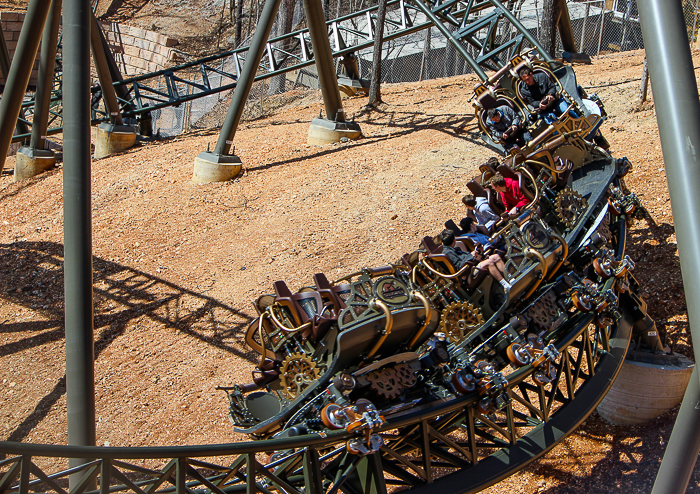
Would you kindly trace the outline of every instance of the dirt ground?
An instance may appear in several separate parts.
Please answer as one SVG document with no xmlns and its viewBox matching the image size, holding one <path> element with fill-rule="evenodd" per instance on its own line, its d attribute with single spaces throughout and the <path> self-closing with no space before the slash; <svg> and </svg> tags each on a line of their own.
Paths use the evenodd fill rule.
<svg viewBox="0 0 700 494">
<path fill-rule="evenodd" d="M 324 271 L 330 280 L 363 267 L 383 265 L 414 249 L 422 236 L 437 234 L 446 218 L 460 219 L 465 185 L 491 153 L 481 142 L 469 99 L 476 79 L 470 76 L 383 87 L 384 104 L 379 111 L 366 112 L 361 96 L 344 101 L 346 112 L 360 123 L 364 137 L 358 141 L 320 147 L 306 145 L 307 125 L 322 107 L 320 93 L 298 95 L 302 104 L 291 104 L 272 117 L 242 123 L 235 137 L 235 151 L 243 160 L 246 172 L 232 182 L 200 186 L 191 181 L 194 158 L 219 138 L 216 128 L 160 142 L 145 142 L 117 156 L 92 162 L 95 328 L 95 378 L 98 445 L 110 446 L 209 444 L 243 440 L 228 423 L 225 395 L 213 387 L 248 381 L 255 357 L 243 344 L 243 332 L 255 313 L 250 300 L 272 290 L 272 282 L 282 278 L 293 290 L 312 283 L 311 274 Z M 16 185 L 12 180 L 13 157 L 8 159 L 0 177 L 0 440 L 66 444 L 65 347 L 63 320 L 63 250 L 62 167 Z M 590 66 L 576 66 L 580 85 L 602 97 L 610 117 L 603 127 L 615 156 L 628 156 L 635 166 L 626 184 L 641 197 L 653 220 L 636 224 L 628 245 L 652 315 L 668 344 L 681 354 L 692 355 L 672 216 L 653 105 L 635 111 L 643 52 L 601 57 Z M 649 492 L 673 426 L 675 411 L 641 427 L 612 427 L 595 414 L 543 459 L 485 492 L 498 493 Z M 699 466 L 687 492 L 700 492 Z"/>
</svg>

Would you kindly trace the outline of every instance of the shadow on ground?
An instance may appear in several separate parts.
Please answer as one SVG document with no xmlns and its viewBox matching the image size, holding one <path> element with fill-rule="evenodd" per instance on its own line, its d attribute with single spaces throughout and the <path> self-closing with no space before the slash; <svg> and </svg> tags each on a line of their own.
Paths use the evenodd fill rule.
<svg viewBox="0 0 700 494">
<path fill-rule="evenodd" d="M 218 300 L 184 288 L 150 274 L 122 265 L 94 257 L 93 263 L 95 358 L 126 330 L 130 322 L 143 316 L 159 323 L 164 330 L 172 329 L 198 339 L 238 357 L 254 362 L 251 352 L 242 352 L 245 329 L 251 320 L 249 316 Z M 36 312 L 35 320 L 14 322 L 0 321 L 0 334 L 22 332 L 26 337 L 0 346 L 0 358 L 65 338 L 63 307 L 63 244 L 48 242 L 18 242 L 10 244 L 0 244 L 0 301 L 26 307 Z M 65 375 L 56 382 L 52 391 L 42 398 L 28 416 L 8 437 L 8 441 L 22 441 L 43 418 L 66 391 Z"/>
</svg>

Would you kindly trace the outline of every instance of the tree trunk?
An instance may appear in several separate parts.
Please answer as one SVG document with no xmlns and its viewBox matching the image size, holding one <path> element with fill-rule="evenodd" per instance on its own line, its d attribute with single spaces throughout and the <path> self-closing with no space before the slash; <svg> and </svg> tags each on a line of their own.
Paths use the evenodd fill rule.
<svg viewBox="0 0 700 494">
<path fill-rule="evenodd" d="M 242 40 L 242 32 L 243 10 L 243 6 L 244 0 L 238 0 L 236 4 L 236 11 L 235 38 L 234 42 L 235 44 L 235 48 L 238 48 Z"/>
<path fill-rule="evenodd" d="M 381 97 L 380 88 L 381 76 L 382 46 L 385 15 L 386 17 L 387 0 L 379 0 L 377 15 L 377 21 L 375 29 L 375 36 L 373 50 L 372 72 L 371 79 L 368 105 L 375 108 L 382 102 Z"/>
<path fill-rule="evenodd" d="M 556 47 L 556 39 L 558 19 L 558 2 L 555 0 L 544 0 L 543 5 L 543 15 L 541 23 L 542 27 L 541 32 L 541 43 L 547 52 L 554 58 Z"/>
<path fill-rule="evenodd" d="M 641 84 L 640 88 L 640 92 L 638 100 L 638 105 L 642 104 L 647 100 L 648 86 L 649 77 L 648 66 L 648 62 L 645 56 L 643 68 Z"/>
<path fill-rule="evenodd" d="M 421 81 L 424 79 L 430 79 L 430 62 L 431 40 L 431 28 L 426 29 L 426 34 L 424 44 L 424 48 L 422 57 L 420 70 L 419 81 Z"/>
<path fill-rule="evenodd" d="M 328 21 L 330 18 L 329 10 L 330 6 L 330 0 L 322 0 L 322 6 L 325 20 Z"/>
</svg>

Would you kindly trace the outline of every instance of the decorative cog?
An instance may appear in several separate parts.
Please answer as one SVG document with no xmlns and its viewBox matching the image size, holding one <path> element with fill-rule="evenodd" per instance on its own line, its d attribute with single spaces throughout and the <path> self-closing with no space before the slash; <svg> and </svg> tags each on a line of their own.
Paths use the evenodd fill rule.
<svg viewBox="0 0 700 494">
<path fill-rule="evenodd" d="M 376 370 L 370 373 L 367 377 L 371 384 L 371 389 L 375 391 L 379 396 L 390 400 L 398 397 L 401 393 L 403 389 L 403 386 L 400 382 L 394 369 L 392 368 L 383 368 L 385 369 Z"/>
<path fill-rule="evenodd" d="M 458 343 L 472 331 L 484 324 L 484 320 L 482 315 L 480 309 L 468 302 L 453 302 L 443 310 L 440 325 L 442 332 L 450 336 L 455 343 Z"/>
<path fill-rule="evenodd" d="M 417 378 L 414 372 L 407 363 L 403 363 L 398 365 L 394 368 L 396 375 L 399 381 L 404 387 L 409 388 L 416 384 Z"/>
<path fill-rule="evenodd" d="M 561 191 L 560 191 L 555 200 L 556 211 L 559 218 L 568 228 L 571 228 L 585 211 L 587 210 L 588 206 L 587 200 L 578 193 L 567 187 Z"/>
<path fill-rule="evenodd" d="M 309 357 L 301 353 L 292 353 L 283 360 L 281 367 L 280 381 L 282 386 L 282 392 L 288 399 L 293 400 L 305 389 L 320 377 L 320 372 L 315 362 Z"/>
</svg>

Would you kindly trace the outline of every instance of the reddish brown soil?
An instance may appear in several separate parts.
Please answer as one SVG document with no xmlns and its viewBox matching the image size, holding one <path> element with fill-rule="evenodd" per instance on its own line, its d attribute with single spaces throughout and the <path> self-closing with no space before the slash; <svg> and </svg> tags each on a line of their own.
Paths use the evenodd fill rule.
<svg viewBox="0 0 700 494">
<path fill-rule="evenodd" d="M 254 314 L 250 300 L 271 290 L 272 281 L 284 279 L 293 290 L 311 283 L 311 274 L 322 271 L 332 279 L 360 268 L 384 264 L 415 248 L 422 236 L 438 233 L 445 218 L 460 218 L 464 185 L 491 154 L 481 143 L 469 102 L 475 77 L 462 77 L 384 87 L 384 105 L 376 112 L 364 112 L 364 98 L 346 100 L 346 111 L 360 123 L 365 137 L 355 142 L 320 147 L 306 145 L 307 124 L 321 109 L 320 93 L 299 94 L 300 104 L 288 106 L 272 117 L 243 123 L 235 136 L 236 150 L 247 171 L 233 182 L 202 186 L 190 182 L 194 158 L 219 136 L 215 129 L 156 143 L 148 143 L 92 164 L 95 315 L 95 373 L 98 445 L 125 446 L 221 443 L 242 440 L 227 423 L 225 395 L 213 387 L 248 381 L 255 357 L 242 343 L 244 330 Z M 62 167 L 21 183 L 12 183 L 10 158 L 0 178 L 0 440 L 66 444 L 66 422 L 62 258 L 63 252 Z M 628 244 L 652 314 L 669 344 L 682 354 L 692 354 L 674 230 L 653 106 L 634 112 L 644 55 L 639 52 L 607 57 L 576 68 L 581 85 L 601 96 L 611 116 L 603 128 L 616 156 L 628 156 L 636 167 L 626 182 L 642 199 L 654 221 L 637 223 Z M 676 415 L 672 412 L 642 427 L 613 427 L 594 415 L 542 460 L 486 492 L 649 492 Z M 689 492 L 700 492 L 700 470 L 696 470 Z"/>
</svg>

